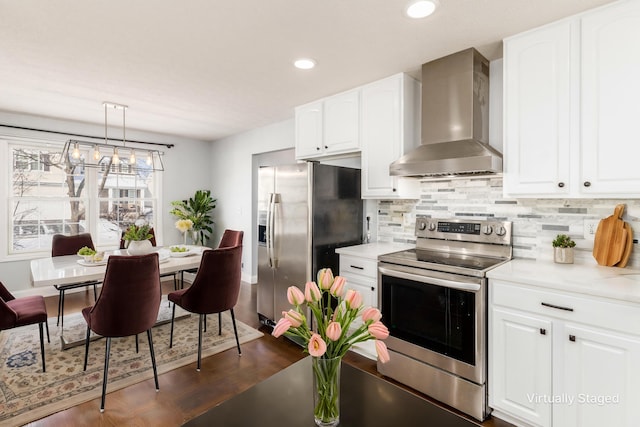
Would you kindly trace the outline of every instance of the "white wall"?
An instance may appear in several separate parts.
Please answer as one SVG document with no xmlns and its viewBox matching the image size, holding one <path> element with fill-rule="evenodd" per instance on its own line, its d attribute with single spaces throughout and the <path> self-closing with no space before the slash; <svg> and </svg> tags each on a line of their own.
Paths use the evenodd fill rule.
<svg viewBox="0 0 640 427">
<path fill-rule="evenodd" d="M 254 265 L 254 253 L 257 243 L 257 231 L 252 221 L 253 179 L 252 159 L 254 154 L 264 153 L 284 149 L 293 148 L 295 144 L 295 133 L 294 120 L 290 119 L 219 140 L 214 142 L 211 148 L 211 184 L 212 192 L 217 201 L 217 206 L 214 212 L 215 227 L 214 231 L 216 243 L 220 238 L 222 233 L 226 228 L 244 231 L 242 280 L 252 283 L 256 283 L 256 273 L 257 269 Z"/>
<path fill-rule="evenodd" d="M 211 143 L 165 135 L 141 132 L 127 128 L 127 139 L 134 140 L 175 144 L 174 148 L 157 147 L 165 153 L 163 160 L 165 168 L 162 191 L 163 205 L 156 214 L 156 220 L 161 223 L 162 233 L 159 233 L 159 244 L 169 244 L 181 242 L 182 237 L 174 225 L 175 219 L 169 213 L 171 201 L 185 199 L 194 194 L 197 189 L 209 189 L 211 182 Z M 7 125 L 86 135 L 94 135 L 99 137 L 104 135 L 104 127 L 100 125 L 91 125 L 77 122 L 56 120 L 34 116 L 0 112 L 0 137 L 11 136 L 43 138 L 65 142 L 69 137 L 64 135 L 22 130 L 1 126 Z M 0 280 L 11 291 L 18 291 L 18 295 L 33 293 L 45 294 L 52 291 L 54 287 L 37 289 L 31 288 L 29 261 L 12 261 L 10 262 L 0 262 Z"/>
</svg>

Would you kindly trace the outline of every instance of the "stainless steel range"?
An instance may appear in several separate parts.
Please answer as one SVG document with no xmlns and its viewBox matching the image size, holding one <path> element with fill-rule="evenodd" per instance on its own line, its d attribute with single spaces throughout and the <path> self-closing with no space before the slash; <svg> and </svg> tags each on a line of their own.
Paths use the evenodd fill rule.
<svg viewBox="0 0 640 427">
<path fill-rule="evenodd" d="M 511 259 L 512 255 L 512 222 L 473 220 L 437 219 L 418 217 L 416 221 L 416 248 L 380 256 L 378 266 L 379 300 L 384 322 L 391 334 L 386 341 L 392 359 L 386 364 L 377 363 L 379 372 L 426 394 L 480 420 L 484 420 L 489 412 L 487 396 L 487 271 Z"/>
</svg>

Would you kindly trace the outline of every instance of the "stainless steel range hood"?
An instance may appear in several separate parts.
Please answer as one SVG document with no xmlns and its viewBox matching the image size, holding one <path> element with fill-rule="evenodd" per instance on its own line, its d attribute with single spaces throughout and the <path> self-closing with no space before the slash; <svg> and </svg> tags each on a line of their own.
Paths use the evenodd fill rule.
<svg viewBox="0 0 640 427">
<path fill-rule="evenodd" d="M 489 124 L 489 62 L 476 49 L 471 48 L 422 65 L 422 141 L 421 145 L 391 164 L 389 169 L 392 176 L 434 176 L 492 174 L 502 172 L 502 154 L 488 144 Z"/>
</svg>

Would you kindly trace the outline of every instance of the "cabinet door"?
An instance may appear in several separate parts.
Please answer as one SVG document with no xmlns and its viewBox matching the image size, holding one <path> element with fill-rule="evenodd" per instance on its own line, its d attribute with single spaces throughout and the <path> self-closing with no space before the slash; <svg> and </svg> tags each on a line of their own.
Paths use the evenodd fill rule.
<svg viewBox="0 0 640 427">
<path fill-rule="evenodd" d="M 322 101 L 307 104 L 296 108 L 295 117 L 296 139 L 296 147 L 295 151 L 296 158 L 306 158 L 320 156 L 323 152 L 323 124 L 323 116 Z"/>
<path fill-rule="evenodd" d="M 640 1 L 625 1 L 584 14 L 581 22 L 582 122 L 582 170 L 580 188 L 584 194 L 627 195 L 640 196 L 640 169 L 637 164 L 640 153 L 638 126 L 638 101 L 640 97 L 640 48 Z"/>
<path fill-rule="evenodd" d="M 500 308 L 494 306 L 491 310 L 491 328 L 489 352 L 489 403 L 492 408 L 503 411 L 537 426 L 551 426 L 552 405 L 546 401 L 552 394 L 552 322 L 546 319 Z"/>
<path fill-rule="evenodd" d="M 363 298 L 362 306 L 378 307 L 376 279 L 368 278 L 363 276 L 343 275 L 347 280 L 346 289 L 352 289 L 361 293 Z M 358 319 L 355 320 L 354 324 L 358 323 Z"/>
<path fill-rule="evenodd" d="M 420 85 L 410 77 L 399 74 L 362 87 L 362 198 L 418 198 L 417 180 L 400 178 L 389 175 L 389 164 L 418 145 L 419 131 L 419 120 L 417 116 Z"/>
<path fill-rule="evenodd" d="M 359 89 L 347 92 L 324 99 L 324 146 L 325 154 L 330 154 L 353 151 L 357 151 L 360 147 L 360 94 Z"/>
<path fill-rule="evenodd" d="M 582 427 L 607 425 L 625 427 L 637 426 L 640 419 L 640 338 L 584 326 L 566 325 L 562 338 L 564 359 L 563 380 L 565 390 L 558 391 L 561 395 L 576 399 L 572 402 L 554 406 L 554 425 Z"/>
<path fill-rule="evenodd" d="M 570 145 L 572 138 L 577 138 L 572 113 L 572 85 L 577 83 L 572 74 L 572 41 L 573 21 L 562 21 L 504 40 L 504 157 L 505 161 L 504 188 L 505 195 L 525 195 L 529 194 L 564 195 L 570 192 Z"/>
</svg>

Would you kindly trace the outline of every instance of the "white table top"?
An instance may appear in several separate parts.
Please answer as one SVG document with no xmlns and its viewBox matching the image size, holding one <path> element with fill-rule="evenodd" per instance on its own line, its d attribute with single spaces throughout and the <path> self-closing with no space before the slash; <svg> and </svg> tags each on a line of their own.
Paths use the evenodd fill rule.
<svg viewBox="0 0 640 427">
<path fill-rule="evenodd" d="M 32 285 L 37 287 L 68 284 L 94 280 L 103 280 L 106 268 L 106 263 L 102 265 L 83 266 L 77 262 L 83 259 L 75 254 L 70 256 L 51 257 L 32 260 L 30 264 Z M 161 261 L 159 265 L 161 274 L 170 273 L 199 267 L 202 256 L 203 247 L 195 246 L 189 246 L 195 255 L 180 257 L 170 257 L 170 252 L 168 248 L 157 248 Z M 105 258 L 111 255 L 127 255 L 126 250 L 106 251 Z"/>
</svg>

